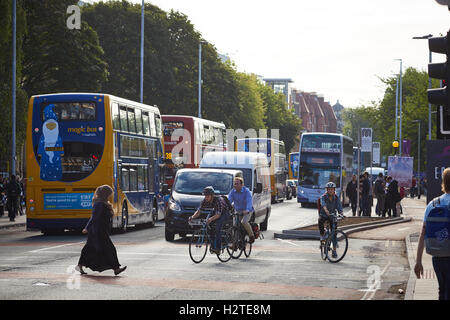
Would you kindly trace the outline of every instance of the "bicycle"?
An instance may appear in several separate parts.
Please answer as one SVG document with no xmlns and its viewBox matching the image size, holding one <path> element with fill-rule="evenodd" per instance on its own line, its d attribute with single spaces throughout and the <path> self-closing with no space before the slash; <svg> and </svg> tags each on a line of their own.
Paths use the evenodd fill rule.
<svg viewBox="0 0 450 320">
<path fill-rule="evenodd" d="M 205 257 L 208 250 L 208 246 L 211 246 L 215 237 L 211 236 L 212 230 L 211 226 L 207 224 L 207 219 L 194 219 L 189 222 L 190 226 L 199 225 L 202 227 L 195 231 L 190 240 L 189 247 L 189 252 L 191 260 L 195 263 L 199 263 L 203 261 Z M 231 239 L 231 231 L 232 229 L 225 224 L 221 231 L 221 237 L 222 243 L 218 253 L 216 253 L 218 259 L 222 262 L 228 262 L 231 258 L 229 247 L 232 242 Z"/>
<path fill-rule="evenodd" d="M 348 247 L 348 239 L 346 234 L 341 230 L 337 229 L 337 222 L 345 218 L 343 215 L 339 215 L 331 214 L 332 221 L 330 226 L 330 221 L 326 221 L 325 226 L 326 230 L 325 235 L 325 240 L 321 240 L 320 244 L 321 256 L 323 260 L 327 260 L 332 263 L 336 263 L 342 260 L 346 254 Z"/>
<path fill-rule="evenodd" d="M 232 259 L 237 259 L 241 256 L 243 252 L 247 258 L 250 256 L 252 249 L 252 245 L 249 241 L 249 237 L 245 229 L 242 224 L 240 218 L 244 215 L 241 213 L 233 213 L 231 215 L 233 219 L 233 224 L 231 233 L 232 239 L 231 243 L 232 243 L 231 247 L 226 248 L 230 251 L 229 252 Z"/>
</svg>

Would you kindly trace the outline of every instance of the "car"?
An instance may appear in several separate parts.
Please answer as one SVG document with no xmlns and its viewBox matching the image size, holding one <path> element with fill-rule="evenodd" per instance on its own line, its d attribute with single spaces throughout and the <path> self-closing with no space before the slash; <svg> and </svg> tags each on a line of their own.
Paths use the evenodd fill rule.
<svg viewBox="0 0 450 320">
<path fill-rule="evenodd" d="M 292 199 L 292 197 L 296 197 L 297 193 L 297 180 L 293 179 L 288 179 L 286 185 L 287 183 L 288 191 L 288 200 Z"/>
<path fill-rule="evenodd" d="M 173 241 L 177 233 L 182 237 L 192 233 L 201 226 L 191 226 L 188 222 L 188 218 L 195 213 L 204 197 L 202 193 L 205 187 L 210 186 L 214 188 L 216 196 L 227 196 L 233 187 L 234 177 L 243 177 L 242 170 L 234 170 L 190 168 L 191 169 L 181 169 L 177 171 L 169 198 L 165 216 L 165 239 L 168 241 Z M 203 213 L 199 218 L 206 218 L 207 214 Z"/>
</svg>

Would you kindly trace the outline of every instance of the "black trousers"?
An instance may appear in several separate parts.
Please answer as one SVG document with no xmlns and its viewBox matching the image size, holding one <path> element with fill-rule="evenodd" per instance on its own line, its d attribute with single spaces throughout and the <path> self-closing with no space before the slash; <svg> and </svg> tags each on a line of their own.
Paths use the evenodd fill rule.
<svg viewBox="0 0 450 320">
<path fill-rule="evenodd" d="M 8 197 L 7 203 L 8 209 L 8 215 L 10 219 L 10 220 L 14 220 L 17 214 L 18 210 L 18 197 Z"/>
<path fill-rule="evenodd" d="M 330 225 L 332 222 L 331 217 L 319 215 L 318 221 L 319 231 L 321 236 L 323 236 L 325 232 L 324 225 L 325 222 L 328 221 L 329 221 Z"/>
</svg>

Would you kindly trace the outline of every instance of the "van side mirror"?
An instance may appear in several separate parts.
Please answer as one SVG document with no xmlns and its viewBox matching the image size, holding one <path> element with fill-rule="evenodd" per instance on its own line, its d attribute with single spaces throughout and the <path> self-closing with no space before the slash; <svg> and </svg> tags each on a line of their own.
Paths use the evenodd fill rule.
<svg viewBox="0 0 450 320">
<path fill-rule="evenodd" d="M 257 183 L 255 188 L 254 189 L 254 193 L 262 193 L 263 188 L 262 187 L 262 183 Z"/>
<path fill-rule="evenodd" d="M 163 184 L 162 189 L 162 193 L 163 195 L 167 195 L 170 194 L 169 187 L 168 189 L 168 184 Z"/>
</svg>

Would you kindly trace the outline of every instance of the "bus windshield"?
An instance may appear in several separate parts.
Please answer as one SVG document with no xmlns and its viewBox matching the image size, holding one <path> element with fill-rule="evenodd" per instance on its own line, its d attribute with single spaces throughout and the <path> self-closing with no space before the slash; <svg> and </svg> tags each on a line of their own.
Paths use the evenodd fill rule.
<svg viewBox="0 0 450 320">
<path fill-rule="evenodd" d="M 300 160 L 300 170 L 299 185 L 308 188 L 324 188 L 326 184 L 331 181 L 335 183 L 337 187 L 340 187 L 340 154 L 334 154 L 336 155 L 313 153 L 302 153 Z"/>
<path fill-rule="evenodd" d="M 97 102 L 83 102 L 73 101 L 69 102 L 40 103 L 40 108 L 36 108 L 37 117 L 33 117 L 33 145 L 37 161 L 39 165 L 41 179 L 47 181 L 55 181 L 72 182 L 82 180 L 91 174 L 99 164 L 103 153 L 104 137 L 104 115 L 103 108 L 98 108 Z"/>
<path fill-rule="evenodd" d="M 188 194 L 195 195 L 201 195 L 205 187 L 210 186 L 214 188 L 216 194 L 228 194 L 231 190 L 233 186 L 233 175 L 216 172 L 205 172 L 194 170 L 190 171 L 182 172 L 177 176 L 174 187 L 174 191 L 178 193 Z"/>
</svg>

